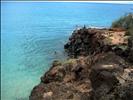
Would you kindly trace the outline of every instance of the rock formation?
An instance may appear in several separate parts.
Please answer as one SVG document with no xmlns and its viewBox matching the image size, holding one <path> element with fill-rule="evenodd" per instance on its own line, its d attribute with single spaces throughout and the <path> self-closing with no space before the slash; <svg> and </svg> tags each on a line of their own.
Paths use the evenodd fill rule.
<svg viewBox="0 0 133 100">
<path fill-rule="evenodd" d="M 72 34 L 72 35 L 69 39 L 69 41 L 64 47 L 68 53 L 69 56 L 74 56 L 74 57 L 82 55 L 86 56 L 87 55 L 88 55 L 95 53 L 106 52 L 116 49 L 114 50 L 118 49 L 118 46 L 122 46 L 126 48 L 127 48 L 127 37 L 123 35 L 125 35 L 125 31 L 120 29 L 102 29 L 88 28 L 88 29 L 84 27 L 85 28 L 83 28 L 79 30 L 75 30 Z"/>
<path fill-rule="evenodd" d="M 101 29 L 89 28 L 83 27 L 82 29 L 76 30 L 72 33 L 72 35 L 69 39 L 68 43 L 64 45 L 64 47 L 70 58 L 64 62 L 56 61 L 54 61 L 51 67 L 48 72 L 47 72 L 41 77 L 41 81 L 40 84 L 34 87 L 29 98 L 31 100 L 133 100 L 133 70 L 132 57 L 128 58 L 133 53 L 128 41 L 128 36 L 125 35 L 125 30 L 119 29 Z"/>
</svg>

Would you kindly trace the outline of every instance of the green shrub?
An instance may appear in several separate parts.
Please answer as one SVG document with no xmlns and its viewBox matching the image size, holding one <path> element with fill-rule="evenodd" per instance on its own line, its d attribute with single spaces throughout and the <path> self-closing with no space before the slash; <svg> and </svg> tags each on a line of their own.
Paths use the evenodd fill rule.
<svg viewBox="0 0 133 100">
<path fill-rule="evenodd" d="M 126 30 L 126 35 L 130 36 L 129 37 L 129 40 L 132 41 L 133 41 L 133 13 L 130 13 L 128 14 L 113 22 L 111 27 L 114 28 L 121 28 Z"/>
<path fill-rule="evenodd" d="M 61 66 L 63 64 L 58 60 L 54 60 L 52 65 L 55 66 Z"/>
<path fill-rule="evenodd" d="M 121 28 L 132 31 L 133 32 L 131 29 L 133 29 L 133 14 L 131 13 L 129 14 L 124 16 L 117 20 L 112 23 L 112 28 Z"/>
<path fill-rule="evenodd" d="M 75 64 L 76 63 L 76 59 L 70 59 L 66 60 L 63 64 Z"/>
</svg>

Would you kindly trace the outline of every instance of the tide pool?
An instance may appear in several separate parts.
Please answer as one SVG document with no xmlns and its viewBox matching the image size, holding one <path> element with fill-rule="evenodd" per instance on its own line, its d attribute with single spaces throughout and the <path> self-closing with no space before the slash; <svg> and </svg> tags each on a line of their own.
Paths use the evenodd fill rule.
<svg viewBox="0 0 133 100">
<path fill-rule="evenodd" d="M 75 3 L 71 2 L 41 2 L 42 3 L 36 2 L 2 2 L 1 13 L 1 95 L 1 100 L 28 100 L 32 88 L 40 82 L 40 78 L 49 68 L 53 60 L 58 59 L 63 60 L 67 58 L 64 52 L 63 46 L 66 42 L 74 29 L 76 25 L 81 26 L 85 25 L 88 26 L 105 27 L 109 27 L 113 21 L 117 19 L 121 16 L 127 13 L 133 12 L 133 4 L 109 4 L 85 3 L 79 2 Z M 57 52 L 57 54 L 54 53 Z"/>
</svg>

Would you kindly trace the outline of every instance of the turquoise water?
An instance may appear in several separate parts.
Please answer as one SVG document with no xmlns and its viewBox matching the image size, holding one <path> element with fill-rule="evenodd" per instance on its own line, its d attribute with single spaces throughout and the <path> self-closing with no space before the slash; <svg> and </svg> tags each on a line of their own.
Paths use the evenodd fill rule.
<svg viewBox="0 0 133 100">
<path fill-rule="evenodd" d="M 2 85 L 1 83 L 2 100 L 28 100 L 28 97 L 32 88 L 40 82 L 40 76 L 46 71 L 47 71 L 51 63 L 55 59 L 65 59 L 64 51 L 63 49 L 63 45 L 68 39 L 76 25 L 83 26 L 84 24 L 88 26 L 109 27 L 112 21 L 118 18 L 126 13 L 133 12 L 131 9 L 133 5 L 125 4 L 126 5 L 118 4 L 107 4 L 85 3 L 50 3 L 46 2 L 42 3 L 35 3 L 28 2 L 30 3 L 22 2 L 24 3 L 14 2 L 2 3 L 1 21 L 1 59 L 2 57 L 1 66 L 1 75 Z M 55 50 L 57 53 L 56 55 L 54 54 Z"/>
</svg>

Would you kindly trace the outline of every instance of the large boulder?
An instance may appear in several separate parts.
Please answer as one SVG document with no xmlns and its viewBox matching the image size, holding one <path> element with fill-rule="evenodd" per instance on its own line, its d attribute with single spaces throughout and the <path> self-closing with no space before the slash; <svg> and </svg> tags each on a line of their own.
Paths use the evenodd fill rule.
<svg viewBox="0 0 133 100">
<path fill-rule="evenodd" d="M 127 95 L 131 96 L 128 98 L 133 98 L 132 91 L 133 93 L 133 91 L 132 87 L 129 90 L 129 86 L 128 84 L 132 85 L 130 86 L 133 86 L 133 67 L 126 64 L 125 60 L 120 57 L 115 55 L 116 54 L 111 52 L 109 53 L 104 55 L 104 57 L 99 57 L 99 59 L 92 67 L 90 76 L 92 87 L 94 91 L 96 100 L 133 100 L 131 99 L 127 99 L 128 97 Z M 120 92 L 121 94 L 118 93 Z"/>
</svg>

